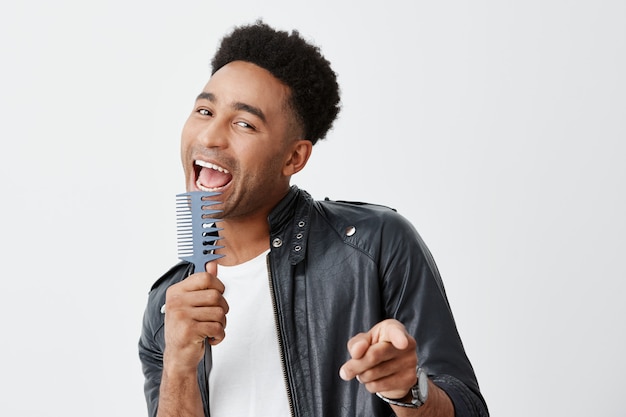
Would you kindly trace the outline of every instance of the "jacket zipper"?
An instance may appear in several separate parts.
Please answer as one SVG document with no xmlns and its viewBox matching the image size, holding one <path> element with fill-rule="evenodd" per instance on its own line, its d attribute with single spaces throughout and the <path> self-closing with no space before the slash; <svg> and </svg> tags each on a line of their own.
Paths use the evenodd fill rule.
<svg viewBox="0 0 626 417">
<path fill-rule="evenodd" d="M 287 366 L 284 354 L 284 348 L 279 325 L 279 317 L 271 272 L 270 261 L 270 254 L 268 254 L 266 260 L 270 293 L 271 297 L 274 315 L 277 339 L 278 339 L 279 353 L 282 369 L 285 386 L 287 391 L 287 395 L 291 417 L 295 417 L 295 413 L 293 403 L 291 390 L 287 374 Z"/>
</svg>

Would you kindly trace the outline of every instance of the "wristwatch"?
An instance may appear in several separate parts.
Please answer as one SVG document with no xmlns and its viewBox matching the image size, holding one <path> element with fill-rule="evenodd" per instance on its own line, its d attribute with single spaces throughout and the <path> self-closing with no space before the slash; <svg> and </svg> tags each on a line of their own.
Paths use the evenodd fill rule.
<svg viewBox="0 0 626 417">
<path fill-rule="evenodd" d="M 389 404 L 409 408 L 418 408 L 424 404 L 428 397 L 428 377 L 422 368 L 418 367 L 417 370 L 417 383 L 410 389 L 411 398 L 410 402 L 403 402 L 404 398 L 400 399 L 391 399 L 383 396 L 379 393 L 376 393 L 377 396 Z"/>
</svg>

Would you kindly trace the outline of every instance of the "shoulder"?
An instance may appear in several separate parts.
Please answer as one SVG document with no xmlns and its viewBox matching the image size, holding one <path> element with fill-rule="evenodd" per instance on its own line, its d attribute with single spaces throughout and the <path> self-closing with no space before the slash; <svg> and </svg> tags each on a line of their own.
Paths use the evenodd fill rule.
<svg viewBox="0 0 626 417">
<path fill-rule="evenodd" d="M 181 281 L 188 276 L 191 270 L 192 266 L 189 262 L 180 262 L 171 268 L 158 279 L 154 283 L 150 289 L 148 297 L 148 311 L 152 312 L 160 312 L 160 308 L 164 303 L 167 289 L 174 284 Z"/>
<path fill-rule="evenodd" d="M 164 341 L 161 336 L 158 336 L 160 330 L 163 327 L 164 321 L 161 309 L 165 302 L 167 288 L 172 285 L 184 279 L 188 274 L 192 266 L 186 262 L 181 262 L 171 268 L 154 283 L 149 291 L 147 304 L 144 311 L 142 333 L 140 341 L 140 352 L 144 355 L 149 351 L 158 351 L 164 347 Z"/>
<path fill-rule="evenodd" d="M 167 289 L 171 285 L 182 280 L 187 277 L 190 272 L 192 265 L 187 262 L 182 261 L 172 267 L 158 279 L 154 282 L 150 290 L 151 292 L 155 290 L 162 289 Z"/>
<path fill-rule="evenodd" d="M 316 211 L 330 223 L 338 232 L 343 233 L 347 227 L 353 227 L 359 230 L 367 230 L 373 232 L 386 234 L 387 232 L 396 233 L 403 230 L 411 233 L 415 233 L 414 227 L 404 216 L 400 214 L 393 208 L 384 205 L 365 202 L 326 199 L 315 202 Z"/>
<path fill-rule="evenodd" d="M 282 213 L 287 217 L 294 217 L 306 220 L 310 216 L 318 225 L 326 224 L 342 235 L 346 227 L 359 227 L 363 226 L 370 230 L 380 231 L 384 229 L 407 229 L 411 232 L 415 231 L 410 222 L 393 208 L 385 205 L 362 201 L 332 200 L 328 197 L 323 200 L 316 200 L 304 190 L 292 186 L 288 197 L 283 200 L 281 209 L 276 209 L 275 212 Z"/>
<path fill-rule="evenodd" d="M 311 233 L 314 239 L 319 240 L 322 235 L 325 242 L 329 243 L 328 236 L 332 234 L 345 245 L 359 251 L 375 262 L 380 262 L 391 253 L 401 250 L 407 254 L 415 249 L 419 251 L 423 250 L 423 243 L 417 231 L 410 221 L 394 209 L 384 205 L 353 201 L 332 201 L 327 199 L 322 201 L 315 201 L 312 213 Z"/>
<path fill-rule="evenodd" d="M 330 211 L 351 212 L 367 212 L 378 213 L 397 212 L 396 210 L 385 205 L 371 203 L 369 202 L 356 201 L 338 200 L 332 200 L 327 197 L 323 200 L 316 200 L 316 203 L 320 206 Z"/>
</svg>

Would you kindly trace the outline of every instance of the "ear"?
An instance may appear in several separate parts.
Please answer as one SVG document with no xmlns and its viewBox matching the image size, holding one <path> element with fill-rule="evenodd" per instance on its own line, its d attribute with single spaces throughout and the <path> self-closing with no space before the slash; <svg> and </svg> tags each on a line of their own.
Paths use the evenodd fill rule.
<svg viewBox="0 0 626 417">
<path fill-rule="evenodd" d="M 291 150 L 285 163 L 283 169 L 283 175 L 290 176 L 295 174 L 304 168 L 311 154 L 313 145 L 310 140 L 297 140 L 292 143 Z"/>
</svg>

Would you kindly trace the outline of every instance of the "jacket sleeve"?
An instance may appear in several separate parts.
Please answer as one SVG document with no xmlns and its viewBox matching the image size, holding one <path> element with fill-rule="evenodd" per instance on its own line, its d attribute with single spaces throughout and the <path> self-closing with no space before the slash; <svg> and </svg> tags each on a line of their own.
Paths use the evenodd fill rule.
<svg viewBox="0 0 626 417">
<path fill-rule="evenodd" d="M 162 332 L 163 320 L 157 306 L 158 302 L 154 298 L 155 293 L 151 292 L 149 299 L 148 304 L 144 313 L 142 329 L 138 347 L 140 359 L 144 376 L 144 393 L 148 409 L 148 416 L 155 417 L 157 413 L 163 361 L 163 343 L 160 343 L 158 339 L 159 332 Z"/>
<path fill-rule="evenodd" d="M 148 409 L 148 417 L 155 417 L 157 413 L 160 387 L 163 365 L 163 351 L 165 346 L 164 335 L 164 317 L 161 312 L 161 308 L 165 302 L 167 288 L 174 283 L 183 279 L 189 272 L 188 266 L 181 262 L 174 266 L 159 278 L 151 287 L 143 317 L 142 329 L 138 345 L 139 356 L 144 376 L 144 393 Z"/>
<path fill-rule="evenodd" d="M 445 391 L 452 400 L 456 417 L 488 417 L 488 409 L 482 396 L 471 364 L 466 354 L 456 326 L 438 270 L 428 249 L 411 223 L 401 216 L 394 213 L 384 223 L 381 238 L 385 245 L 382 245 L 379 274 L 382 278 L 383 304 L 388 316 L 399 320 L 416 339 L 419 365 L 425 370 L 433 382 Z"/>
<path fill-rule="evenodd" d="M 165 302 L 167 288 L 183 279 L 193 272 L 193 265 L 186 262 L 180 262 L 174 266 L 156 281 L 151 288 L 148 297 L 147 305 L 144 313 L 141 333 L 138 345 L 138 350 L 144 376 L 144 391 L 149 417 L 156 417 L 158 408 L 160 388 L 163 368 L 163 352 L 165 347 L 164 330 L 164 316 L 160 311 Z M 203 400 L 206 414 L 208 415 L 208 404 L 206 396 L 203 392 Z M 200 367 L 204 367 L 204 361 L 201 361 Z"/>
</svg>

